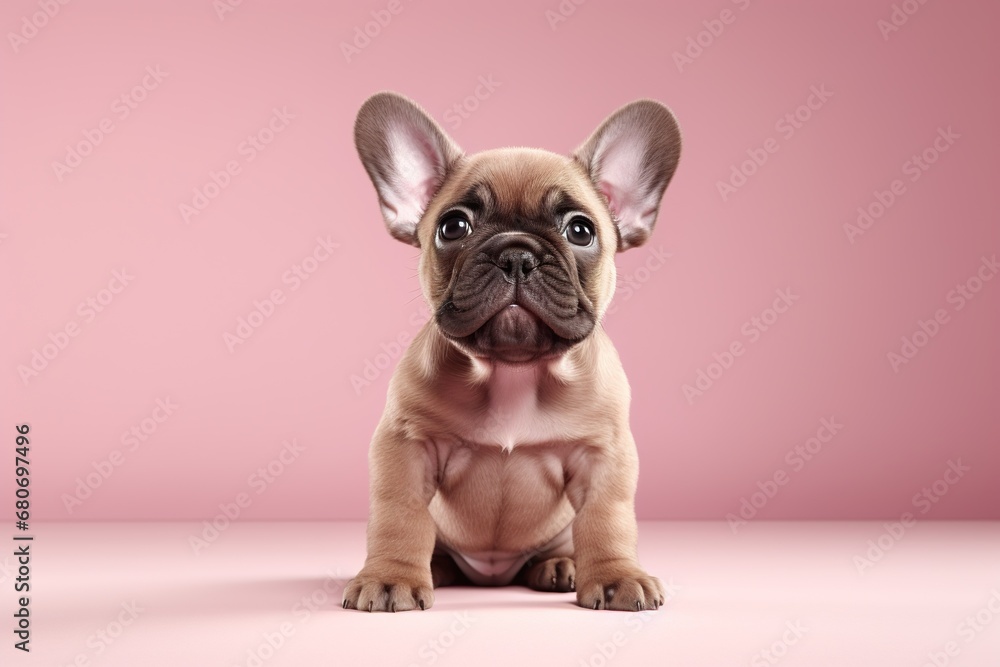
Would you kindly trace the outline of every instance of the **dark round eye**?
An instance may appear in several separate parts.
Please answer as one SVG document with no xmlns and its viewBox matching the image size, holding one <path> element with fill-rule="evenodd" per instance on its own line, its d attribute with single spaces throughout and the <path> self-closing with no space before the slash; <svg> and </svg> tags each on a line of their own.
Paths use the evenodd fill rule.
<svg viewBox="0 0 1000 667">
<path fill-rule="evenodd" d="M 587 219 L 581 216 L 574 216 L 570 221 L 565 230 L 564 234 L 568 241 L 573 244 L 579 246 L 588 246 L 593 242 L 595 235 L 593 224 Z"/>
<path fill-rule="evenodd" d="M 459 212 L 453 212 L 443 219 L 439 225 L 439 231 L 441 238 L 448 241 L 452 241 L 460 239 L 466 236 L 471 230 L 471 225 L 467 218 L 466 214 Z"/>
</svg>

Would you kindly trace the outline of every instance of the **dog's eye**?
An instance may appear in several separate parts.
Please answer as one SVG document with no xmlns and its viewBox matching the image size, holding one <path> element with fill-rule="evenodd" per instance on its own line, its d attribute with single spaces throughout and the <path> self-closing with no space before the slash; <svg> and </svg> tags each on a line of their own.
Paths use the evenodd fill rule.
<svg viewBox="0 0 1000 667">
<path fill-rule="evenodd" d="M 589 246 L 594 241 L 595 235 L 593 225 L 590 220 L 582 216 L 574 216 L 569 222 L 565 229 L 564 234 L 568 241 L 573 244 L 579 246 Z"/>
<path fill-rule="evenodd" d="M 439 233 L 442 239 L 449 241 L 461 239 L 471 232 L 471 225 L 466 216 L 463 212 L 457 211 L 449 214 L 439 223 Z"/>
</svg>

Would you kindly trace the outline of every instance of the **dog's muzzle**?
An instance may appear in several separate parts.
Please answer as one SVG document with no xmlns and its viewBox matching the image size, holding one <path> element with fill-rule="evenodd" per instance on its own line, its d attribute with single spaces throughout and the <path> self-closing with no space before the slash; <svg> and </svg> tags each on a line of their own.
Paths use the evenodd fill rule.
<svg viewBox="0 0 1000 667">
<path fill-rule="evenodd" d="M 450 289 L 450 298 L 445 299 L 436 315 L 437 323 L 444 334 L 476 354 L 514 363 L 528 362 L 559 354 L 590 335 L 595 323 L 592 306 L 581 285 L 572 258 L 565 258 L 547 242 L 532 234 L 518 233 L 497 235 L 473 249 L 454 275 Z"/>
</svg>

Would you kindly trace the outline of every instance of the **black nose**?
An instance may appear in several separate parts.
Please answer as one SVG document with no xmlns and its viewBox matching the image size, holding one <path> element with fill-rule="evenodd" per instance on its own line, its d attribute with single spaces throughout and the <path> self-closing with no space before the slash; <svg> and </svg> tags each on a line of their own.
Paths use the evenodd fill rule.
<svg viewBox="0 0 1000 667">
<path fill-rule="evenodd" d="M 540 263 L 538 257 L 529 250 L 522 247 L 510 247 L 503 250 L 498 257 L 496 263 L 504 273 L 505 279 L 513 283 L 526 281 L 531 273 Z"/>
</svg>

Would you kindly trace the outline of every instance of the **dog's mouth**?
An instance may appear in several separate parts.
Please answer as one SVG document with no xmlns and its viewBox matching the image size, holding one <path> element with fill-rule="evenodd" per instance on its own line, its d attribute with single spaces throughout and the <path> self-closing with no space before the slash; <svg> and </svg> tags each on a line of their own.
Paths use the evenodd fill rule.
<svg viewBox="0 0 1000 667">
<path fill-rule="evenodd" d="M 472 351 L 486 357 L 509 363 L 528 363 L 556 354 L 568 348 L 553 331 L 528 309 L 517 304 L 512 304 L 503 308 L 472 334 L 461 341 Z"/>
<path fill-rule="evenodd" d="M 480 252 L 468 260 L 454 276 L 450 298 L 445 299 L 436 314 L 437 325 L 444 334 L 474 355 L 508 363 L 529 363 L 560 355 L 588 336 L 596 325 L 593 309 L 574 272 L 555 254 L 542 252 L 541 247 L 514 245 L 492 252 Z"/>
</svg>

